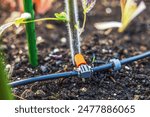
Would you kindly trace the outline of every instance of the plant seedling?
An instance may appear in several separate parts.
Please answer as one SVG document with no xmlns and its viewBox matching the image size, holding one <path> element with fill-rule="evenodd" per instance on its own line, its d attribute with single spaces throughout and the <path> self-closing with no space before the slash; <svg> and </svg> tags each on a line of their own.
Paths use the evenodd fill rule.
<svg viewBox="0 0 150 117">
<path fill-rule="evenodd" d="M 18 27 L 22 24 L 26 24 L 26 34 L 28 41 L 28 46 L 29 60 L 30 64 L 34 67 L 38 65 L 37 49 L 36 44 L 36 39 L 35 28 L 35 24 L 34 22 L 49 20 L 66 21 L 66 14 L 65 12 L 59 13 L 61 14 L 57 13 L 55 14 L 55 18 L 45 18 L 34 20 L 34 14 L 32 0 L 24 0 L 24 5 L 25 13 L 23 13 L 20 17 L 15 19 L 15 21 L 5 24 L 0 27 L 0 37 L 4 31 L 5 30 L 9 27 L 13 25 L 16 25 L 14 26 Z"/>
<path fill-rule="evenodd" d="M 65 12 L 60 12 L 62 13 L 55 13 L 55 17 L 53 18 L 44 18 L 33 20 L 31 18 L 31 14 L 29 13 L 24 13 L 18 18 L 17 18 L 13 21 L 3 25 L 0 28 L 0 37 L 4 31 L 9 27 L 13 25 L 16 25 L 14 26 L 18 27 L 23 24 L 29 25 L 28 24 L 36 22 L 49 20 L 60 21 L 67 22 L 67 17 Z M 29 50 L 29 60 L 32 66 L 35 67 L 37 64 L 36 46 L 35 42 L 37 42 L 33 39 L 31 38 L 35 38 L 34 34 L 31 33 L 31 28 L 32 29 L 34 28 L 28 27 L 26 33 L 27 31 L 27 37 L 29 38 L 28 41 L 28 46 L 30 47 Z M 35 31 L 35 30 L 32 31 L 32 32 Z M 32 20 L 29 20 L 30 19 Z"/>
<path fill-rule="evenodd" d="M 75 63 L 75 58 L 76 54 L 80 54 L 81 53 L 80 44 L 80 36 L 84 31 L 85 26 L 87 17 L 87 13 L 93 8 L 96 2 L 96 0 L 81 0 L 83 9 L 83 13 L 84 17 L 83 23 L 81 28 L 80 30 L 79 25 L 78 12 L 77 1 L 75 0 L 65 0 L 66 8 L 67 17 L 68 21 L 67 25 L 68 29 L 69 38 L 70 42 L 70 46 L 72 61 L 74 65 Z"/>
<path fill-rule="evenodd" d="M 60 21 L 67 22 L 66 13 L 64 12 L 60 12 L 62 13 L 55 13 L 55 17 L 53 18 L 42 18 L 33 20 L 29 20 L 31 17 L 30 13 L 26 13 L 20 14 L 22 15 L 18 18 L 17 18 L 13 21 L 5 24 L 1 26 L 0 27 L 0 37 L 4 31 L 11 26 L 14 25 L 18 28 L 20 25 L 34 22 L 45 21 Z"/>
<path fill-rule="evenodd" d="M 95 6 L 96 0 L 81 0 L 83 9 L 83 12 L 84 18 L 82 27 L 80 31 L 80 33 L 81 35 L 83 31 L 84 33 L 84 30 L 87 18 L 87 12 L 88 14 L 90 10 L 91 12 L 91 9 Z"/>
<path fill-rule="evenodd" d="M 30 13 L 25 13 L 21 14 L 22 15 L 18 18 L 17 18 L 13 21 L 5 24 L 1 26 L 0 27 L 0 37 L 4 31 L 11 26 L 14 25 L 17 27 L 18 27 L 22 24 L 23 24 L 24 21 L 28 19 L 31 19 L 31 17 Z"/>
<path fill-rule="evenodd" d="M 140 14 L 140 13 L 146 9 L 146 6 L 144 2 L 142 0 L 139 5 L 137 4 L 135 0 L 120 0 L 121 10 L 122 15 L 121 22 L 118 22 L 114 21 L 108 22 L 96 23 L 95 26 L 97 29 L 102 30 L 108 29 L 111 28 L 115 28 L 115 27 L 119 28 L 118 31 L 118 32 L 122 32 L 121 33 L 125 31 L 125 30 L 134 18 Z"/>
<path fill-rule="evenodd" d="M 74 58 L 76 54 L 80 54 L 81 53 L 80 44 L 80 36 L 83 31 L 84 31 L 87 15 L 89 12 L 94 6 L 96 2 L 96 0 L 83 0 L 81 1 L 82 3 L 84 18 L 84 19 L 81 30 L 79 27 L 78 10 L 77 0 L 65 0 L 66 8 L 66 13 L 64 12 L 59 13 L 55 13 L 55 17 L 53 18 L 46 18 L 36 19 L 34 20 L 33 14 L 32 3 L 28 6 L 27 2 L 31 2 L 31 0 L 24 0 L 25 12 L 20 17 L 16 19 L 12 22 L 5 24 L 0 27 L 0 36 L 4 31 L 4 30 L 13 25 L 14 25 L 17 27 L 18 27 L 22 24 L 26 24 L 26 30 L 28 39 L 29 53 L 30 62 L 32 66 L 36 66 L 37 64 L 36 44 L 35 35 L 35 29 L 34 22 L 50 20 L 60 21 L 67 22 L 68 32 L 70 41 L 70 45 L 72 60 L 73 64 L 75 64 L 75 60 Z"/>
</svg>

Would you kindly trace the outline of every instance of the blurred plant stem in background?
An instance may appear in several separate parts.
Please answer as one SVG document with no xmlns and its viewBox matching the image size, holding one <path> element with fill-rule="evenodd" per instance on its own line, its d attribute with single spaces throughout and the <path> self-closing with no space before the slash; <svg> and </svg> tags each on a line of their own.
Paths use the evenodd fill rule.
<svg viewBox="0 0 150 117">
<path fill-rule="evenodd" d="M 8 73 L 6 72 L 4 59 L 3 54 L 0 50 L 0 100 L 13 100 L 14 99 L 12 95 L 10 86 L 8 84 Z"/>
</svg>

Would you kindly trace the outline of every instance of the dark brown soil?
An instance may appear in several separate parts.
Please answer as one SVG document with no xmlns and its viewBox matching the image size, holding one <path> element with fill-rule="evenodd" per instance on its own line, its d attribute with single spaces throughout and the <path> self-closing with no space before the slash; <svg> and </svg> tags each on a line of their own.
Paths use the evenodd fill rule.
<svg viewBox="0 0 150 117">
<path fill-rule="evenodd" d="M 24 86 L 18 87 L 12 89 L 16 99 L 26 99 L 31 100 L 35 99 L 40 100 L 46 100 L 44 99 L 52 100 L 75 99 L 79 100 L 88 99 L 86 100 L 93 99 L 91 100 L 100 99 L 150 99 L 150 58 L 147 58 L 122 67 L 120 71 L 115 73 L 110 70 L 97 73 L 92 78 L 84 80 L 76 77 L 72 77 L 67 79 L 61 78 L 57 80 L 46 81 L 42 82 L 38 82 Z M 94 23 L 98 22 L 115 20 L 120 22 L 120 13 L 119 0 L 113 1 L 108 3 L 106 0 L 97 0 L 97 3 L 94 9 L 89 13 L 88 18 L 87 24 L 84 32 L 82 36 L 82 52 L 86 59 L 89 65 L 96 66 L 100 65 L 108 61 L 112 58 L 116 57 L 121 59 L 136 55 L 150 50 L 150 25 L 149 27 L 150 21 L 150 2 L 145 1 L 148 9 L 144 12 L 134 20 L 125 33 L 119 34 L 116 29 L 104 31 L 99 31 L 94 28 Z M 38 45 L 39 66 L 35 68 L 31 67 L 28 62 L 27 50 L 27 46 L 25 36 L 25 32 L 24 28 L 19 34 L 16 34 L 19 30 L 14 27 L 8 29 L 5 33 L 2 38 L 2 44 L 1 49 L 3 49 L 5 53 L 7 66 L 6 66 L 10 74 L 10 82 L 30 77 L 55 73 L 67 71 L 71 71 L 75 68 L 71 63 L 70 51 L 66 28 L 65 24 L 58 22 L 43 22 L 36 24 L 36 29 L 38 40 Z M 56 12 L 62 12 L 64 3 L 60 2 L 55 3 L 53 9 L 43 16 L 36 15 L 37 18 L 42 17 L 51 17 Z M 5 20 L 11 13 L 7 10 L 0 8 L 0 24 L 3 24 Z M 105 13 L 106 8 L 111 8 L 112 12 L 110 15 Z M 93 54 L 96 56 L 96 61 L 92 63 Z M 81 17 L 80 18 L 82 22 L 82 7 L 80 10 Z M 41 36 L 42 40 L 43 41 L 39 41 Z M 50 29 L 51 26 L 54 29 Z"/>
</svg>

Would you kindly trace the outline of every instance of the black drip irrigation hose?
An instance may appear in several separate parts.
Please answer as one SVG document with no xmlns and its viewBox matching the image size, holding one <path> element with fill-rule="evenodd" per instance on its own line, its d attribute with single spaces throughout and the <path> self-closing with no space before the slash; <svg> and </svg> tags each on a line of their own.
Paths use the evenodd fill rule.
<svg viewBox="0 0 150 117">
<path fill-rule="evenodd" d="M 79 74 L 79 72 L 77 71 L 72 71 L 68 72 L 58 73 L 46 75 L 41 76 L 33 77 L 26 79 L 21 80 L 9 83 L 9 85 L 11 85 L 13 87 L 22 86 L 20 85 L 25 85 L 39 81 L 43 81 L 56 79 L 61 78 L 66 78 L 76 76 L 80 75 Z M 143 59 L 147 57 L 150 57 L 150 51 L 149 51 L 147 52 L 146 52 L 140 55 L 138 55 L 124 59 L 119 61 L 121 65 L 124 65 L 138 60 Z M 105 70 L 110 69 L 114 67 L 114 63 L 112 62 L 99 66 L 92 68 L 92 72 L 96 72 Z"/>
</svg>

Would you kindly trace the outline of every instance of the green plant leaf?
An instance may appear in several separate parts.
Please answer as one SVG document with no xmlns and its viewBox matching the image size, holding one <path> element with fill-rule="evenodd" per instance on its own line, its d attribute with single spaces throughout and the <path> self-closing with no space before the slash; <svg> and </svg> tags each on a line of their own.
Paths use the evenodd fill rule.
<svg viewBox="0 0 150 117">
<path fill-rule="evenodd" d="M 96 0 L 81 0 L 83 9 L 84 11 L 84 13 L 89 13 L 87 12 L 91 11 L 91 9 L 95 6 Z"/>
<path fill-rule="evenodd" d="M 67 21 L 67 16 L 65 12 L 60 12 L 62 13 L 55 13 L 55 18 L 56 16 L 57 20 L 63 21 Z"/>
<path fill-rule="evenodd" d="M 79 26 L 76 24 L 74 26 L 76 30 L 80 30 Z"/>
<path fill-rule="evenodd" d="M 22 24 L 23 24 L 26 19 L 24 18 L 18 18 L 14 21 L 16 22 L 14 23 L 16 27 L 18 27 Z"/>
</svg>

